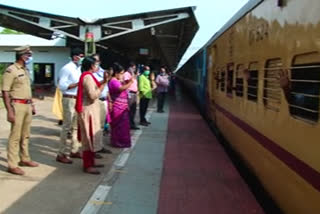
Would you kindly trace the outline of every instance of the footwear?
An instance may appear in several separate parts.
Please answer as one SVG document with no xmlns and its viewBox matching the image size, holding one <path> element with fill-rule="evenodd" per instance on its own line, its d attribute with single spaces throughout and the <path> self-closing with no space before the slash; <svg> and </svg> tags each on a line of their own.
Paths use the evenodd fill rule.
<svg viewBox="0 0 320 214">
<path fill-rule="evenodd" d="M 146 122 L 140 122 L 140 125 L 144 126 L 148 126 L 149 124 Z"/>
<path fill-rule="evenodd" d="M 24 175 L 25 173 L 23 170 L 18 167 L 14 168 L 8 168 L 8 172 L 16 175 Z"/>
<path fill-rule="evenodd" d="M 164 113 L 164 110 L 157 110 L 158 113 Z"/>
<path fill-rule="evenodd" d="M 130 129 L 133 130 L 139 130 L 140 128 L 136 126 L 131 126 Z"/>
<path fill-rule="evenodd" d="M 63 125 L 63 120 L 59 120 L 58 123 L 59 126 Z"/>
<path fill-rule="evenodd" d="M 94 153 L 94 158 L 97 159 L 102 159 L 104 157 L 99 154 L 98 153 Z"/>
<path fill-rule="evenodd" d="M 146 121 L 146 122 L 149 126 L 151 123 L 152 122 Z"/>
<path fill-rule="evenodd" d="M 82 159 L 82 154 L 81 156 L 80 152 L 75 152 L 77 153 L 71 153 L 70 156 L 72 158 L 77 158 Z"/>
<path fill-rule="evenodd" d="M 90 167 L 88 168 L 83 169 L 84 172 L 89 174 L 93 174 L 97 175 L 101 173 L 96 169 L 92 167 Z"/>
<path fill-rule="evenodd" d="M 73 162 L 73 161 L 69 159 L 69 158 L 64 155 L 57 155 L 56 160 L 58 162 L 60 162 L 66 164 L 72 164 Z"/>
<path fill-rule="evenodd" d="M 67 135 L 67 139 L 72 139 L 72 135 L 71 132 L 68 132 Z"/>
<path fill-rule="evenodd" d="M 97 153 L 111 154 L 112 154 L 112 151 L 109 150 L 105 148 L 102 148 L 102 149 L 96 152 Z"/>
<path fill-rule="evenodd" d="M 20 161 L 19 164 L 19 166 L 33 167 L 37 167 L 40 165 L 38 163 L 31 161 Z"/>
<path fill-rule="evenodd" d="M 103 168 L 104 166 L 104 164 L 96 164 L 92 166 L 95 168 Z"/>
</svg>

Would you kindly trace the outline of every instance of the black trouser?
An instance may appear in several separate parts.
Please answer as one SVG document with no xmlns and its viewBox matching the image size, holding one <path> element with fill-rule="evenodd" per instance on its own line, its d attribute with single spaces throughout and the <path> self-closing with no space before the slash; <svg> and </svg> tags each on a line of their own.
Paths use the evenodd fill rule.
<svg viewBox="0 0 320 214">
<path fill-rule="evenodd" d="M 141 98 L 140 101 L 139 106 L 140 110 L 139 108 L 140 112 L 140 122 L 146 122 L 146 118 L 145 117 L 147 110 L 149 102 L 150 99 L 145 98 Z"/>
<path fill-rule="evenodd" d="M 130 115 L 129 113 L 130 119 L 130 126 L 133 127 L 135 126 L 135 122 L 134 122 L 136 111 L 137 102 L 137 98 L 136 93 L 129 92 L 129 111 Z"/>
<path fill-rule="evenodd" d="M 158 93 L 157 94 L 157 111 L 163 111 L 164 104 L 166 95 L 166 92 L 160 92 Z"/>
</svg>

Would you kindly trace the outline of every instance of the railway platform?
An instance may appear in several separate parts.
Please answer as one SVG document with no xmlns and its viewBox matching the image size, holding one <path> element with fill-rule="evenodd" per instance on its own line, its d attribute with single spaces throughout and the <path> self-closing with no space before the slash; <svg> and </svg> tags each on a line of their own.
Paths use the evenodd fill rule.
<svg viewBox="0 0 320 214">
<path fill-rule="evenodd" d="M 259 214 L 264 212 L 235 168 L 223 148 L 189 99 L 178 90 L 175 95 L 169 97 L 169 105 L 166 106 L 165 113 L 156 113 L 154 107 L 156 103 L 151 103 L 148 114 L 151 125 L 136 131 L 132 132 L 133 148 L 121 150 L 112 148 L 113 154 L 105 156 L 100 162 L 107 164 L 102 174 L 98 176 L 83 174 L 81 170 L 81 161 L 76 160 L 74 164 L 66 166 L 55 162 L 54 157 L 59 145 L 59 127 L 55 126 L 54 116 L 49 115 L 52 99 L 46 98 L 38 101 L 40 105 L 39 112 L 32 123 L 31 153 L 35 160 L 40 163 L 40 167 L 36 169 L 26 169 L 27 175 L 21 177 L 8 174 L 5 170 L 5 136 L 8 132 L 8 127 L 4 127 L 0 133 L 0 166 L 0 213 L 10 214 L 15 213 L 44 213 L 119 214 L 198 214 Z M 1 115 L 3 116 L 5 110 L 1 109 Z M 2 125 L 5 118 L 1 117 Z"/>
<path fill-rule="evenodd" d="M 164 113 L 153 112 L 150 118 L 151 125 L 143 130 L 138 140 L 134 140 L 134 148 L 125 156 L 127 164 L 123 164 L 123 167 L 118 168 L 118 173 L 112 175 L 118 179 L 107 178 L 102 185 L 108 190 L 107 196 L 93 206 L 89 205 L 93 211 L 95 205 L 99 214 L 150 214 L 154 213 L 161 214 L 194 214 L 198 213 L 205 214 L 257 214 L 264 213 L 246 184 L 242 179 L 230 160 L 224 150 L 190 100 L 178 91 L 175 95 L 170 97 L 170 104 Z M 91 204 L 102 194 L 97 192 L 95 197 L 91 197 Z M 87 213 L 84 209 L 82 213 Z"/>
</svg>

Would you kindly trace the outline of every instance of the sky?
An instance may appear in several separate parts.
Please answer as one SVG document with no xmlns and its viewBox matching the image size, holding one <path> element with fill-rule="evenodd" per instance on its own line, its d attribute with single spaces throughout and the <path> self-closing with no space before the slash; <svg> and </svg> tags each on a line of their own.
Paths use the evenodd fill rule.
<svg viewBox="0 0 320 214">
<path fill-rule="evenodd" d="M 182 58 L 182 63 L 195 53 L 199 49 L 244 5 L 249 1 L 247 0 L 157 0 L 93 0 L 86 1 L 80 0 L 55 0 L 51 1 L 45 0 L 0 0 L 0 4 L 33 10 L 49 13 L 73 17 L 98 18 L 102 18 L 125 15 L 144 12 L 162 10 L 190 6 L 196 6 L 195 14 L 200 28 L 193 40 L 186 53 Z"/>
</svg>

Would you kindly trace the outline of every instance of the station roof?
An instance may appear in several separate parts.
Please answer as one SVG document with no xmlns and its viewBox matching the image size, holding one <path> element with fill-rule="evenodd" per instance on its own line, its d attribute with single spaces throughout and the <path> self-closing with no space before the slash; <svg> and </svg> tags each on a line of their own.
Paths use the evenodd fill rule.
<svg viewBox="0 0 320 214">
<path fill-rule="evenodd" d="M 0 34 L 0 46 L 5 47 L 17 47 L 26 45 L 26 40 L 28 44 L 29 45 L 33 47 L 65 47 L 66 43 L 65 39 L 59 38 L 57 38 L 49 40 L 30 35 L 26 34 Z"/>
<path fill-rule="evenodd" d="M 150 61 L 157 60 L 161 63 L 167 65 L 174 70 L 194 37 L 199 27 L 194 14 L 194 7 L 188 7 L 166 10 L 141 13 L 115 17 L 92 19 L 80 18 L 57 15 L 36 11 L 13 7 L 0 4 L 0 25 L 12 29 L 43 38 L 48 39 L 59 37 L 65 37 L 68 46 L 84 45 L 86 31 L 94 32 L 94 40 L 99 48 L 109 49 L 133 60 L 140 58 Z"/>
</svg>

